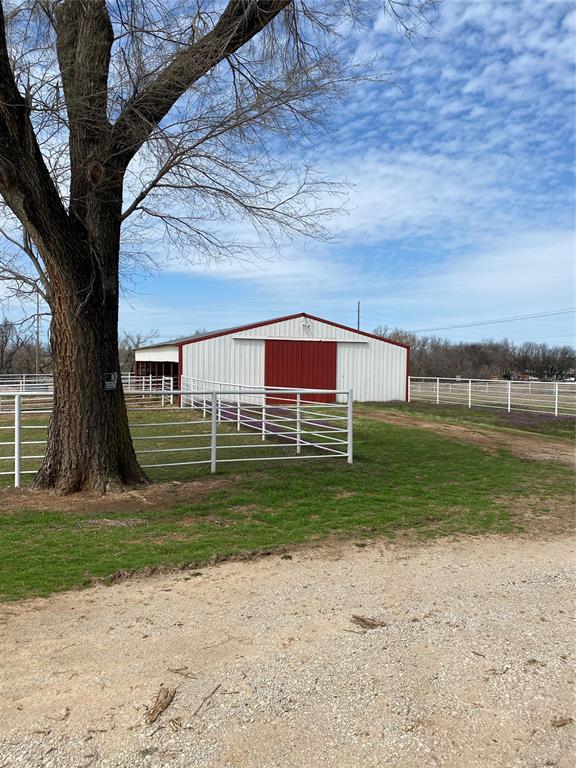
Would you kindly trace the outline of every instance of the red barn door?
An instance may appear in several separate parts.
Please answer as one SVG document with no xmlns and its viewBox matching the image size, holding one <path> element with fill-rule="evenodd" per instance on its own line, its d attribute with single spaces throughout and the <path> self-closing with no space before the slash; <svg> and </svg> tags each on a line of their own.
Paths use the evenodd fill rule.
<svg viewBox="0 0 576 768">
<path fill-rule="evenodd" d="M 336 389 L 336 342 L 314 341 L 265 340 L 265 386 L 270 387 L 308 388 L 315 389 Z M 307 395 L 303 399 L 321 402 L 335 402 L 335 394 L 317 394 Z M 287 401 L 295 399 L 295 395 L 286 394 L 282 400 Z M 281 401 L 269 398 L 270 403 Z"/>
</svg>

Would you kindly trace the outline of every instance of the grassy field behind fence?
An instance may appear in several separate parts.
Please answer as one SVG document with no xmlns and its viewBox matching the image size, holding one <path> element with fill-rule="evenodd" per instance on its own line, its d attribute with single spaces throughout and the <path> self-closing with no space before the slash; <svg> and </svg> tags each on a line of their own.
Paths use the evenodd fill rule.
<svg viewBox="0 0 576 768">
<path fill-rule="evenodd" d="M 366 413 L 381 411 L 401 415 L 413 416 L 433 421 L 465 424 L 509 429 L 513 429 L 573 440 L 576 436 L 576 416 L 558 416 L 530 412 L 512 412 L 478 407 L 470 409 L 466 406 L 430 403 L 419 401 L 406 402 L 392 401 L 385 403 L 363 403 L 357 405 L 357 412 Z"/>
<path fill-rule="evenodd" d="M 151 472 L 155 480 L 200 478 L 183 502 L 142 504 L 120 513 L 112 496 L 95 509 L 67 503 L 51 511 L 35 511 L 3 505 L 0 515 L 0 598 L 17 599 L 90 584 L 93 580 L 152 566 L 201 565 L 209 559 L 291 546 L 328 537 L 353 536 L 359 544 L 367 538 L 395 535 L 408 530 L 427 537 L 458 532 L 472 533 L 511 531 L 519 524 L 514 512 L 522 497 L 539 498 L 543 514 L 556 497 L 565 499 L 572 493 L 572 472 L 564 466 L 519 460 L 506 452 L 496 454 L 422 430 L 358 418 L 355 425 L 355 465 L 347 466 L 344 460 L 223 465 L 215 481 L 204 468 L 175 468 Z"/>
</svg>

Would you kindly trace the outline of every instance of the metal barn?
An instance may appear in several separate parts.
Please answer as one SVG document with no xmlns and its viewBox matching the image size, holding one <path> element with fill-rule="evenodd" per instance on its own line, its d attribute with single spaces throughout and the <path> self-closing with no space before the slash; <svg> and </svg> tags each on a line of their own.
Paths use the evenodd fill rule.
<svg viewBox="0 0 576 768">
<path fill-rule="evenodd" d="M 229 384 L 259 387 L 263 386 L 336 390 L 352 390 L 355 401 L 375 401 L 406 400 L 408 395 L 409 346 L 305 313 L 288 316 L 146 346 L 135 350 L 135 374 L 139 376 L 172 376 L 180 389 L 185 388 L 187 379 L 198 379 Z"/>
</svg>

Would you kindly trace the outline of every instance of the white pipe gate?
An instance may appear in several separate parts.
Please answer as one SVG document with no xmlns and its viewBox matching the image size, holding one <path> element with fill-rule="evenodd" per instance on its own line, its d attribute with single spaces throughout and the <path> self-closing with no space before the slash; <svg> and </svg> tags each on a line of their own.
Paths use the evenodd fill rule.
<svg viewBox="0 0 576 768">
<path fill-rule="evenodd" d="M 161 468 L 209 465 L 213 474 L 221 464 L 232 462 L 344 458 L 350 465 L 353 461 L 353 391 L 301 390 L 264 387 L 197 387 L 193 390 L 138 389 L 125 391 L 133 441 L 137 455 L 144 468 Z M 23 476 L 35 474 L 43 457 L 48 423 L 52 408 L 52 394 L 33 391 L 23 392 L 0 391 L 3 410 L 0 414 L 0 476 L 13 476 L 15 487 L 21 487 Z M 345 395 L 346 404 L 318 402 L 310 398 L 327 396 Z"/>
</svg>

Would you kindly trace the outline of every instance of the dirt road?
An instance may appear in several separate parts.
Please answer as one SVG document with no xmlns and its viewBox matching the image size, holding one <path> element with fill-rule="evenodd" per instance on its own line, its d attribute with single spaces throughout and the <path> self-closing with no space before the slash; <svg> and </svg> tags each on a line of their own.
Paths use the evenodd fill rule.
<svg viewBox="0 0 576 768">
<path fill-rule="evenodd" d="M 292 560 L 274 556 L 254 562 L 226 563 L 203 571 L 143 579 L 1 607 L 2 679 L 1 683 L 0 766 L 35 768 L 129 767 L 282 768 L 392 766 L 396 768 L 530 768 L 573 765 L 574 710 L 573 571 L 576 538 L 556 537 L 548 541 L 490 537 L 419 545 L 379 544 L 294 552 Z M 153 725 L 145 725 L 146 712 L 162 685 L 178 689 L 171 704 Z M 383 620 L 383 626 L 366 631 L 350 620 L 353 613 Z"/>
<path fill-rule="evenodd" d="M 477 445 L 489 452 L 496 453 L 502 449 L 510 451 L 513 455 L 529 460 L 558 462 L 576 468 L 576 447 L 573 440 L 559 439 L 521 430 L 485 428 L 474 424 L 455 424 L 438 420 L 433 420 L 418 416 L 366 409 L 359 406 L 354 410 L 357 417 L 372 419 L 398 425 L 430 430 L 442 436 Z"/>
</svg>

